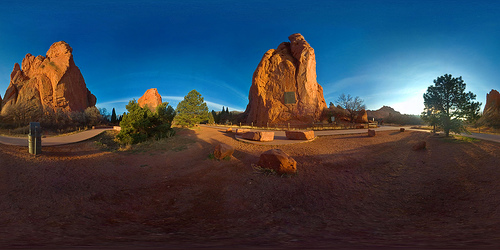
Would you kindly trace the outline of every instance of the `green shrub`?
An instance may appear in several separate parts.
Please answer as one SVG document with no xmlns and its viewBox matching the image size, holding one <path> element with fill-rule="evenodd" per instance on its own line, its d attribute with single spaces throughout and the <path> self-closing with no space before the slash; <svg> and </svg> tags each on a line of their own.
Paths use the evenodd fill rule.
<svg viewBox="0 0 500 250">
<path fill-rule="evenodd" d="M 128 113 L 124 115 L 122 120 L 120 123 L 121 130 L 117 137 L 120 142 L 126 144 L 134 144 L 145 141 L 149 138 L 161 139 L 173 136 L 176 133 L 171 128 L 172 121 L 175 116 L 175 110 L 165 102 L 159 105 L 153 114 L 147 107 L 141 108 L 135 99 L 130 101 L 128 105 L 126 106 Z"/>
</svg>

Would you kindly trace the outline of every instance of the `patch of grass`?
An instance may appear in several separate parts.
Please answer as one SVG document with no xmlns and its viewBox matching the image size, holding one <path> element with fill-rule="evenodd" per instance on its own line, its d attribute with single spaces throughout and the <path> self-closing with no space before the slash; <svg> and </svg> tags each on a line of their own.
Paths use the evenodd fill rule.
<svg viewBox="0 0 500 250">
<path fill-rule="evenodd" d="M 443 137 L 443 141 L 444 140 L 451 143 L 470 143 L 479 142 L 480 140 L 478 139 L 465 136 L 457 135 L 451 135 L 448 137 Z"/>
<path fill-rule="evenodd" d="M 216 160 L 220 161 L 221 160 L 217 159 L 213 153 L 210 153 L 208 156 L 208 158 L 212 160 Z M 226 161 L 230 161 L 231 159 L 231 157 L 229 156 L 227 156 L 222 159 L 222 160 Z"/>
<path fill-rule="evenodd" d="M 267 168 L 264 168 L 260 166 L 253 164 L 252 163 L 252 168 L 253 168 L 255 173 L 260 174 L 262 174 L 266 176 L 272 176 L 270 175 L 277 176 L 278 176 L 282 178 L 290 178 L 298 175 L 298 172 L 291 174 L 280 174 L 275 171 L 275 170 Z"/>
<path fill-rule="evenodd" d="M 123 151 L 121 150 L 120 150 L 122 145 L 120 145 L 118 141 L 115 140 L 115 136 L 119 133 L 115 130 L 108 130 L 91 139 L 93 141 L 95 146 L 104 151 L 112 151 L 110 152 L 119 151 Z"/>
<path fill-rule="evenodd" d="M 188 148 L 187 145 L 180 145 L 182 146 L 178 146 L 171 149 L 171 150 L 175 152 L 179 152 L 187 149 Z"/>
<path fill-rule="evenodd" d="M 131 145 L 122 145 L 123 149 L 118 151 L 128 151 L 132 153 L 156 152 L 160 151 L 164 152 L 165 151 L 169 151 L 171 150 L 175 152 L 179 152 L 188 149 L 188 146 L 196 142 L 195 138 L 191 138 L 187 135 L 177 132 L 184 129 L 178 128 L 173 129 L 177 131 L 173 137 L 157 139 L 159 138 L 151 138 L 146 141 L 137 144 Z"/>
<path fill-rule="evenodd" d="M 256 173 L 266 175 L 264 176 L 277 175 L 277 172 L 275 170 L 267 168 L 264 168 L 260 166 L 256 165 L 252 165 L 252 167 Z"/>
</svg>

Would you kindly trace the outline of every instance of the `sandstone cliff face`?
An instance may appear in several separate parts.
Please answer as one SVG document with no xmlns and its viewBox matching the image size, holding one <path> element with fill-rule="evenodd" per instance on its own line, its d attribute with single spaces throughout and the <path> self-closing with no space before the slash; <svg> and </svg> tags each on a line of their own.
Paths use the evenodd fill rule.
<svg viewBox="0 0 500 250">
<path fill-rule="evenodd" d="M 496 128 L 500 128 L 500 93 L 496 90 L 491 90 L 489 94 L 487 94 L 486 104 L 485 105 L 482 117 L 480 119 L 480 123 L 482 123 L 488 126 L 494 127 Z"/>
<path fill-rule="evenodd" d="M 75 64 L 73 60 L 72 49 L 66 42 L 60 41 L 51 45 L 45 57 L 40 55 L 36 57 L 30 54 L 26 55 L 22 62 L 22 66 L 16 63 L 11 74 L 11 80 L 3 99 L 1 115 L 4 115 L 11 108 L 22 106 L 32 109 L 52 108 L 53 109 L 59 108 L 68 111 L 82 111 L 89 107 L 95 106 L 96 102 L 96 98 L 87 88 L 83 77 L 79 69 Z"/>
<path fill-rule="evenodd" d="M 152 112 L 156 112 L 156 107 L 162 103 L 162 99 L 158 92 L 156 88 L 151 88 L 153 89 L 148 89 L 143 95 L 143 96 L 139 98 L 138 103 L 140 107 L 145 107 L 147 104 L 147 106 Z"/>
<path fill-rule="evenodd" d="M 496 90 L 492 89 L 488 95 L 487 93 L 486 103 L 484 108 L 483 115 L 485 114 L 494 113 L 500 113 L 500 93 Z"/>
<path fill-rule="evenodd" d="M 263 125 L 289 122 L 293 124 L 312 123 L 319 120 L 322 113 L 323 109 L 327 108 L 323 95 L 323 90 L 316 80 L 316 64 L 314 51 L 301 34 L 294 34 L 289 37 L 290 42 L 284 42 L 279 45 L 277 49 L 271 49 L 265 53 L 253 75 L 252 83 L 249 95 L 249 101 L 244 116 L 247 123 L 253 123 L 257 125 Z"/>
</svg>

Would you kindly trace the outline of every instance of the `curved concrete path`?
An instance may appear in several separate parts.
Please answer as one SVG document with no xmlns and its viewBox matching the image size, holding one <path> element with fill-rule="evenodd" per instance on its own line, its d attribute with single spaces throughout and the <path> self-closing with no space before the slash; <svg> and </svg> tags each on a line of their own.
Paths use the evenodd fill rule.
<svg viewBox="0 0 500 250">
<path fill-rule="evenodd" d="M 285 131 L 279 130 L 250 129 L 248 130 L 255 131 L 270 131 L 275 132 L 275 137 L 274 141 L 270 142 L 261 142 L 243 139 L 239 136 L 235 136 L 236 140 L 244 141 L 250 143 L 262 145 L 278 145 L 296 143 L 307 142 L 307 140 L 289 140 L 286 138 Z M 315 137 L 322 136 L 337 135 L 360 134 L 367 133 L 367 129 L 340 129 L 338 130 L 322 130 L 314 131 Z M 485 134 L 473 133 L 469 134 L 463 133 L 460 135 L 464 136 L 478 139 L 491 141 L 500 143 L 500 135 Z M 415 131 L 430 132 L 429 130 L 417 129 L 412 129 L 411 126 L 380 126 L 376 128 L 370 128 L 371 130 L 380 131 L 399 131 L 401 127 L 409 131 Z M 224 130 L 230 127 L 220 126 L 216 126 L 200 125 L 206 127 L 222 129 Z M 234 127 L 231 128 L 235 129 Z"/>
<path fill-rule="evenodd" d="M 65 136 L 59 136 L 42 138 L 42 146 L 52 146 L 68 144 L 74 143 L 86 140 L 96 136 L 101 133 L 107 130 L 113 130 L 113 128 L 104 128 L 100 129 L 96 129 L 88 130 L 74 134 L 69 135 Z M 23 146 L 28 146 L 28 137 L 14 137 L 0 136 L 0 143 L 8 145 Z"/>
</svg>

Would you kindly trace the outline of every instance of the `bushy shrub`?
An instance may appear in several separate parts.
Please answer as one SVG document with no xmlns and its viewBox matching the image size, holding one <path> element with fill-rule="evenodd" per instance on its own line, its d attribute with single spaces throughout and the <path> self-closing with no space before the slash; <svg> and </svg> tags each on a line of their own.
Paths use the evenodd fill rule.
<svg viewBox="0 0 500 250">
<path fill-rule="evenodd" d="M 149 138 L 153 138 L 158 139 L 170 137 L 174 135 L 174 132 L 171 128 L 171 123 L 175 116 L 175 110 L 165 102 L 159 105 L 153 114 L 147 107 L 141 108 L 135 99 L 130 101 L 126 108 L 128 113 L 123 115 L 123 119 L 120 123 L 121 130 L 117 137 L 120 142 L 126 144 L 134 144 L 145 141 Z"/>
</svg>

